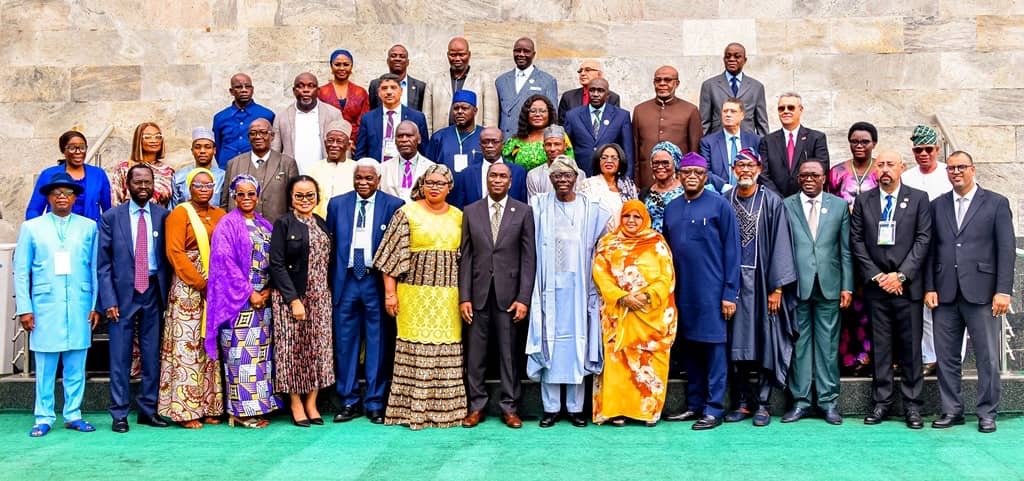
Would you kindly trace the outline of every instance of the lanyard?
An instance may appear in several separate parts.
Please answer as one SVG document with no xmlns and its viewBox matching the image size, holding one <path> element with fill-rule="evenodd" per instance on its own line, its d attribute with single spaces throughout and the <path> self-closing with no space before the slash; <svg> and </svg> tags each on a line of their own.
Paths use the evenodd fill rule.
<svg viewBox="0 0 1024 481">
<path fill-rule="evenodd" d="M 456 127 L 455 131 L 457 138 L 459 144 L 460 154 L 463 154 L 463 145 L 464 141 L 469 139 L 477 133 L 480 127 L 475 125 L 472 132 L 468 134 L 465 138 L 461 137 L 460 133 L 458 128 Z"/>
<path fill-rule="evenodd" d="M 60 242 L 62 247 L 64 246 L 66 238 L 67 229 L 70 222 L 69 218 L 67 222 L 62 221 L 58 222 L 56 215 L 51 212 L 50 217 L 58 236 Z"/>
</svg>

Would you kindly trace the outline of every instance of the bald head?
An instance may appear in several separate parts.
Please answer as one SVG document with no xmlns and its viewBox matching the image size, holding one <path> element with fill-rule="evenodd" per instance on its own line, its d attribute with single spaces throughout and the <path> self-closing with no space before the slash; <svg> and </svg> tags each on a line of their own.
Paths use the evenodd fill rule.
<svg viewBox="0 0 1024 481">
<path fill-rule="evenodd" d="M 257 156 L 262 157 L 269 151 L 274 136 L 271 123 L 267 120 L 263 118 L 257 118 L 250 123 L 248 133 L 249 140 L 252 150 Z"/>
<path fill-rule="evenodd" d="M 517 69 L 522 70 L 531 66 L 536 55 L 534 42 L 531 38 L 523 37 L 516 40 L 513 49 L 513 58 Z"/>
<path fill-rule="evenodd" d="M 679 75 L 677 70 L 671 66 L 666 65 L 658 68 L 655 73 L 654 78 L 654 85 L 656 96 L 659 100 L 666 101 L 675 96 L 675 92 L 679 85 Z"/>
<path fill-rule="evenodd" d="M 447 58 L 451 69 L 458 77 L 466 72 L 468 68 L 471 55 L 468 42 L 464 37 L 455 37 L 449 41 L 447 49 Z"/>
<path fill-rule="evenodd" d="M 404 159 L 412 159 L 416 154 L 421 140 L 421 136 L 417 126 L 414 122 L 406 120 L 399 123 L 395 131 L 395 145 L 400 155 Z"/>
<path fill-rule="evenodd" d="M 229 92 L 234 99 L 234 103 L 238 108 L 243 108 L 251 102 L 254 89 L 251 78 L 246 73 L 237 73 L 231 77 L 229 85 Z"/>
<path fill-rule="evenodd" d="M 308 112 L 315 108 L 317 103 L 318 81 L 315 75 L 309 72 L 303 72 L 296 76 L 293 82 L 293 94 L 296 100 L 296 108 L 303 112 Z"/>
<path fill-rule="evenodd" d="M 589 105 L 596 109 L 600 109 L 605 105 L 609 91 L 609 84 L 605 78 L 596 78 L 591 81 L 587 89 L 589 100 Z"/>
</svg>

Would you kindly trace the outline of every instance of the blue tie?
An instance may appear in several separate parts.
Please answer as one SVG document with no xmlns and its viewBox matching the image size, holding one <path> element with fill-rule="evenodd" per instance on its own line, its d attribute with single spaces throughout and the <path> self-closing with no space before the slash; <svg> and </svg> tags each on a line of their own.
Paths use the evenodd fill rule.
<svg viewBox="0 0 1024 481">
<path fill-rule="evenodd" d="M 730 79 L 731 87 L 732 92 L 734 97 L 738 95 L 738 82 L 739 84 L 737 77 L 736 78 L 735 76 Z"/>
<path fill-rule="evenodd" d="M 363 248 L 355 248 L 353 251 L 353 273 L 357 279 L 361 279 L 365 277 L 367 273 L 364 256 L 365 256 Z M 360 205 L 357 220 L 357 228 L 365 228 L 366 218 L 366 206 L 368 202 L 367 200 L 359 200 Z"/>
<path fill-rule="evenodd" d="M 886 204 L 882 212 L 882 221 L 889 221 L 892 215 L 893 197 L 890 193 L 886 197 Z"/>
<path fill-rule="evenodd" d="M 730 136 L 730 157 L 728 163 L 730 167 L 733 166 L 735 161 L 738 154 L 738 144 L 737 146 L 738 136 Z M 729 183 L 735 186 L 736 184 L 735 174 L 733 172 L 731 168 L 729 170 Z"/>
</svg>

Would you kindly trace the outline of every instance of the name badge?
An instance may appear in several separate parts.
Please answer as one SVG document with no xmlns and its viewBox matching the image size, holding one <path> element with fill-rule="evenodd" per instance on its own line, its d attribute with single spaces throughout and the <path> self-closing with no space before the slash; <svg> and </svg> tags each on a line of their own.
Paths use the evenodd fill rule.
<svg viewBox="0 0 1024 481">
<path fill-rule="evenodd" d="M 54 254 L 54 275 L 60 276 L 65 275 L 69 275 L 71 272 L 71 262 L 70 253 L 66 251 L 59 251 Z"/>
<path fill-rule="evenodd" d="M 543 88 L 536 86 L 532 86 L 532 85 L 528 88 L 532 91 L 541 91 L 542 89 Z"/>
<path fill-rule="evenodd" d="M 454 168 L 456 172 L 461 171 L 467 167 L 468 163 L 468 155 L 464 154 L 454 154 Z"/>
<path fill-rule="evenodd" d="M 383 143 L 383 150 L 382 148 L 383 157 L 393 158 L 398 156 L 398 152 L 394 140 L 389 139 L 385 139 Z"/>
<path fill-rule="evenodd" d="M 878 240 L 878 245 L 886 246 L 895 244 L 896 225 L 894 221 L 879 221 Z"/>
</svg>

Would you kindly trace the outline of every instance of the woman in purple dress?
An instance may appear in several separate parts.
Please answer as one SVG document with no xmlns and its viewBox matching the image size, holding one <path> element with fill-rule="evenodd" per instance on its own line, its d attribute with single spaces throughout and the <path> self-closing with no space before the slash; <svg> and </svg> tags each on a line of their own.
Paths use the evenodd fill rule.
<svg viewBox="0 0 1024 481">
<path fill-rule="evenodd" d="M 858 195 L 877 186 L 878 181 L 872 152 L 877 142 L 877 129 L 872 124 L 865 122 L 857 122 L 849 128 L 848 137 L 852 158 L 831 168 L 827 187 L 829 192 L 846 200 L 852 210 L 853 204 Z M 851 305 L 841 313 L 842 328 L 839 349 L 840 370 L 842 375 L 871 376 L 871 348 L 870 325 L 864 305 L 861 287 L 864 281 L 855 278 L 856 289 Z"/>
</svg>

